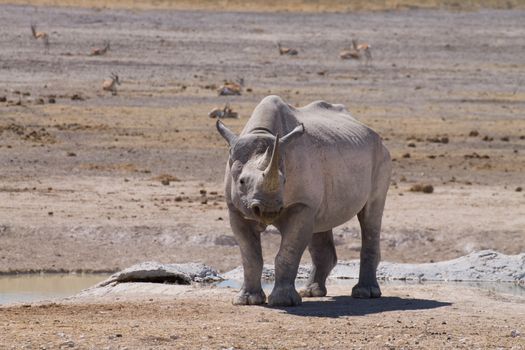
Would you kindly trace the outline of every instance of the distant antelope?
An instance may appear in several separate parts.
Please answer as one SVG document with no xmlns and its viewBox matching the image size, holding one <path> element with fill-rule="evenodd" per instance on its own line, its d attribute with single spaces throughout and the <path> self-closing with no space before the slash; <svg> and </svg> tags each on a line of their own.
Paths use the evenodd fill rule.
<svg viewBox="0 0 525 350">
<path fill-rule="evenodd" d="M 217 108 L 215 108 L 207 115 L 211 118 L 237 118 L 239 117 L 237 112 L 234 112 L 232 108 L 230 106 L 227 102 L 223 109 Z"/>
<path fill-rule="evenodd" d="M 105 44 L 106 45 L 102 48 L 93 48 L 89 56 L 98 56 L 106 54 L 106 52 L 110 49 L 110 45 L 109 41 L 106 41 Z"/>
<path fill-rule="evenodd" d="M 102 85 L 102 89 L 105 91 L 111 91 L 113 95 L 117 95 L 117 91 L 116 84 L 120 85 L 121 83 L 117 74 L 111 73 L 111 75 L 109 79 L 104 80 L 103 84 Z"/>
<path fill-rule="evenodd" d="M 371 60 L 372 60 L 371 47 L 372 46 L 367 43 L 365 43 L 357 44 L 357 40 L 353 40 L 353 45 L 357 50 L 359 52 L 363 51 L 365 55 L 367 62 Z"/>
<path fill-rule="evenodd" d="M 41 39 L 46 47 L 48 47 L 49 43 L 49 37 L 47 33 L 43 32 L 38 32 L 36 31 L 36 27 L 35 25 L 31 25 L 31 29 L 33 37 L 38 40 L 39 39 Z"/>
<path fill-rule="evenodd" d="M 219 95 L 222 96 L 237 95 L 241 95 L 242 89 L 244 85 L 244 80 L 245 79 L 241 78 L 236 81 L 238 82 L 229 81 L 225 81 L 223 85 L 217 90 Z"/>
<path fill-rule="evenodd" d="M 292 48 L 282 47 L 281 43 L 279 42 L 277 42 L 277 44 L 280 55 L 287 55 L 294 56 L 298 55 L 298 50 L 294 48 Z"/>
<path fill-rule="evenodd" d="M 371 46 L 367 43 L 358 44 L 358 40 L 352 40 L 352 48 L 348 49 L 344 49 L 344 50 L 340 52 L 340 58 L 343 59 L 357 59 L 357 60 L 361 59 L 361 53 L 363 52 L 365 56 L 367 64 L 372 58 L 371 50 Z"/>
</svg>

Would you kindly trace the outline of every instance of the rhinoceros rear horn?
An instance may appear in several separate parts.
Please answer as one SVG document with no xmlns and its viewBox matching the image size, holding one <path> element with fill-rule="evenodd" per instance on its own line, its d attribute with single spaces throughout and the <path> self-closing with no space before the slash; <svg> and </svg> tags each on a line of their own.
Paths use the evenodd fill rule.
<svg viewBox="0 0 525 350">
<path fill-rule="evenodd" d="M 263 173 L 264 181 L 264 186 L 266 190 L 270 192 L 274 192 L 279 190 L 279 166 L 280 162 L 279 151 L 279 135 L 277 134 L 274 144 L 272 155 L 268 165 Z"/>
<path fill-rule="evenodd" d="M 216 127 L 218 131 L 221 135 L 228 143 L 231 147 L 235 144 L 238 138 L 233 132 L 229 129 L 218 119 L 216 123 Z"/>
<path fill-rule="evenodd" d="M 300 124 L 300 125 L 296 127 L 289 133 L 282 137 L 280 144 L 284 146 L 287 144 L 291 142 L 300 136 L 305 132 L 304 124 Z"/>
</svg>

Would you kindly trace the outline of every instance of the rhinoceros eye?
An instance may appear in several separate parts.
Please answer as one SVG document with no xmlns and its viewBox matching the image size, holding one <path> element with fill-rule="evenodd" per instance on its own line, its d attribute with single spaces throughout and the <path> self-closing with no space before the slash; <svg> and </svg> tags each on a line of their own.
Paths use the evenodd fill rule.
<svg viewBox="0 0 525 350">
<path fill-rule="evenodd" d="M 244 185 L 245 183 L 244 177 L 243 179 L 242 177 L 239 181 L 241 185 Z"/>
</svg>

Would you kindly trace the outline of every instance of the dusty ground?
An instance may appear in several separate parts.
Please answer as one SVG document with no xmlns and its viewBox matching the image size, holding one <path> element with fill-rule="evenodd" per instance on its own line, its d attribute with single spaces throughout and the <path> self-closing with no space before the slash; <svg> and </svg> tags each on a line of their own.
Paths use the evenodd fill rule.
<svg viewBox="0 0 525 350">
<path fill-rule="evenodd" d="M 228 101 L 242 118 L 225 122 L 239 131 L 260 98 L 277 93 L 296 106 L 320 99 L 345 104 L 354 116 L 378 130 L 394 157 L 394 175 L 384 219 L 383 258 L 390 261 L 423 262 L 449 259 L 477 249 L 491 248 L 509 254 L 525 251 L 525 202 L 523 173 L 525 169 L 525 75 L 523 10 L 495 10 L 461 13 L 428 10 L 345 13 L 252 13 L 154 10 L 134 11 L 0 5 L 0 100 L 0 158 L 0 272 L 115 270 L 147 259 L 168 262 L 201 261 L 226 271 L 241 261 L 228 225 L 221 184 L 227 150 L 206 113 Z M 0 310 L 1 345 L 55 348 L 71 339 L 75 346 L 111 347 L 294 348 L 405 347 L 523 348 L 523 338 L 509 336 L 514 327 L 524 333 L 522 301 L 468 289 L 460 290 L 443 287 L 386 288 L 384 300 L 360 301 L 347 298 L 348 291 L 331 290 L 334 299 L 310 302 L 298 309 L 233 308 L 228 290 L 153 301 L 9 308 Z M 336 229 L 339 258 L 357 258 L 359 249 L 359 232 L 355 221 Z M 373 45 L 373 63 L 340 60 L 338 54 L 354 37 Z M 245 78 L 246 87 L 241 97 L 218 97 L 215 89 L 225 79 Z M 100 91 L 101 82 L 113 71 L 124 80 L 116 97 Z M 270 263 L 280 239 L 274 230 L 264 234 L 265 258 Z M 50 34 L 50 50 L 30 37 L 29 23 Z M 274 44 L 278 40 L 301 51 L 297 57 L 279 57 Z M 111 41 L 111 50 L 103 57 L 87 57 L 92 47 L 101 46 L 104 40 Z M 436 190 L 431 195 L 408 191 L 416 183 L 431 183 Z M 160 184 L 167 175 L 180 181 Z M 433 141 L 447 137 L 447 143 Z"/>
<path fill-rule="evenodd" d="M 429 349 L 445 348 L 472 349 L 504 348 L 524 349 L 525 301 L 511 296 L 495 295 L 489 292 L 466 288 L 459 293 L 453 287 L 437 286 L 388 287 L 383 289 L 386 296 L 380 299 L 368 300 L 351 299 L 348 288 L 330 287 L 328 297 L 308 299 L 300 308 L 272 308 L 256 306 L 240 307 L 231 305 L 230 300 L 234 292 L 227 289 L 193 288 L 185 286 L 171 286 L 170 297 L 153 295 L 149 300 L 135 297 L 110 296 L 96 302 L 88 300 L 62 303 L 0 308 L 0 330 L 5 344 L 16 348 L 39 349 L 75 348 L 140 349 L 188 348 L 205 349 Z"/>
<path fill-rule="evenodd" d="M 491 248 L 510 254 L 525 251 L 524 192 L 515 192 L 522 186 L 525 166 L 525 77 L 523 11 L 486 11 L 467 13 L 424 11 L 329 14 L 280 14 L 97 10 L 1 5 L 0 18 L 2 25 L 0 95 L 7 98 L 0 105 L 0 272 L 43 270 L 115 270 L 143 260 L 180 261 L 199 260 L 224 270 L 237 266 L 240 260 L 227 220 L 221 184 L 227 151 L 206 112 L 229 101 L 242 118 L 225 121 L 239 131 L 262 96 L 278 94 L 297 106 L 319 99 L 345 104 L 356 117 L 375 128 L 384 138 L 395 160 L 393 180 L 384 220 L 383 257 L 390 261 L 421 262 L 454 258 L 476 249 Z M 337 229 L 338 253 L 341 259 L 357 258 L 360 241 L 356 221 Z M 360 62 L 339 60 L 338 53 L 354 37 L 373 44 L 373 62 L 368 66 Z M 245 78 L 246 88 L 242 96 L 218 98 L 215 89 L 223 79 Z M 112 72 L 118 73 L 123 81 L 117 96 L 102 92 L 99 85 Z M 29 21 L 50 34 L 49 50 L 30 36 Z M 270 231 L 264 239 L 266 259 L 272 260 L 280 237 Z M 274 45 L 277 40 L 301 50 L 298 57 L 280 57 Z M 111 49 L 106 56 L 88 57 L 91 48 L 106 40 L 111 41 Z M 430 183 L 436 188 L 433 194 L 410 193 L 407 189 L 418 182 Z M 165 187 L 160 180 L 167 175 L 180 179 Z M 201 204 L 202 189 L 206 190 L 206 204 Z M 446 136 L 449 143 L 432 142 Z"/>
</svg>

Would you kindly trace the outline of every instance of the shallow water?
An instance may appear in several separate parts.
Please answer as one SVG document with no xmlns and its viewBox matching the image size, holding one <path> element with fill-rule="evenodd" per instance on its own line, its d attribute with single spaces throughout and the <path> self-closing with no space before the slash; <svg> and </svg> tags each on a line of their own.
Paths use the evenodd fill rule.
<svg viewBox="0 0 525 350">
<path fill-rule="evenodd" d="M 0 305 L 5 304 L 31 302 L 40 301 L 71 296 L 108 278 L 109 274 L 28 274 L 26 275 L 0 276 Z M 455 284 L 459 287 L 471 287 L 489 291 L 498 294 L 508 294 L 525 298 L 525 285 L 520 285 L 513 283 L 483 282 L 423 282 L 392 280 L 380 281 L 381 286 L 408 286 L 416 284 L 424 284 L 426 285 L 448 283 L 446 284 Z M 226 280 L 216 284 L 218 287 L 239 289 L 242 285 L 242 281 L 234 280 Z M 334 280 L 329 280 L 328 285 L 339 285 L 346 286 L 350 289 L 357 281 L 353 279 L 338 279 Z M 263 283 L 263 288 L 268 295 L 273 287 L 273 281 L 267 281 Z M 306 280 L 301 279 L 296 281 L 296 287 L 300 288 L 306 284 Z"/>
<path fill-rule="evenodd" d="M 24 274 L 22 275 L 16 275 L 0 276 L 0 305 L 18 302 L 30 302 L 71 296 L 108 278 L 108 274 Z"/>
</svg>

